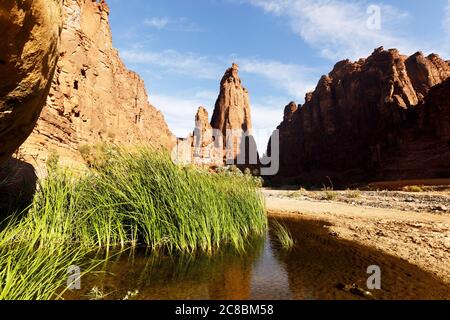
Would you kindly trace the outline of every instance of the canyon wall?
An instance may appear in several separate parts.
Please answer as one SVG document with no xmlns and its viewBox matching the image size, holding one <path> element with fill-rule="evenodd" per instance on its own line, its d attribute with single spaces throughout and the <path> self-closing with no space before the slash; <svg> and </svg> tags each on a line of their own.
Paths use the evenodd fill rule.
<svg viewBox="0 0 450 320">
<path fill-rule="evenodd" d="M 112 37 L 109 22 L 109 9 L 105 1 L 81 0 L 65 0 L 63 7 L 64 23 L 61 36 L 60 56 L 45 108 L 32 135 L 21 148 L 22 155 L 33 164 L 45 162 L 49 154 L 57 153 L 62 163 L 79 163 L 83 161 L 79 149 L 84 145 L 90 145 L 100 142 L 134 145 L 144 143 L 159 147 L 171 148 L 174 142 L 174 138 L 167 125 L 162 114 L 149 104 L 144 82 L 137 74 L 127 69 L 112 45 Z"/>
<path fill-rule="evenodd" d="M 0 164 L 6 161 L 28 137 L 34 128 L 46 100 L 54 73 L 58 57 L 58 44 L 62 25 L 61 6 L 62 1 L 56 0 L 0 0 L 0 31 L 2 42 L 0 49 Z"/>
<path fill-rule="evenodd" d="M 330 180 L 338 184 L 346 184 L 361 181 L 418 178 L 435 178 L 450 177 L 450 145 L 449 124 L 450 110 L 449 106 L 450 94 L 449 87 L 450 63 L 433 54 L 426 56 L 419 52 L 409 57 L 402 55 L 396 50 L 386 50 L 378 47 L 370 57 L 353 62 L 347 60 L 339 62 L 329 74 L 321 78 L 314 92 L 308 93 L 304 105 L 289 104 L 286 108 L 283 122 L 279 125 L 280 135 L 280 171 L 278 177 L 282 179 L 290 178 L 306 184 L 329 184 Z"/>
</svg>

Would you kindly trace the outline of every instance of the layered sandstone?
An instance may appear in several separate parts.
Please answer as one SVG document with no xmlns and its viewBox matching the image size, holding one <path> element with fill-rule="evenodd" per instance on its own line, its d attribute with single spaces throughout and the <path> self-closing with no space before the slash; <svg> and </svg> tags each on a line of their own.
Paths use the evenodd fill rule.
<svg viewBox="0 0 450 320">
<path fill-rule="evenodd" d="M 61 54 L 45 108 L 34 132 L 25 144 L 22 151 L 28 159 L 33 159 L 40 163 L 46 160 L 49 154 L 54 152 L 58 154 L 63 162 L 82 162 L 79 150 L 81 146 L 104 142 L 135 145 L 143 143 L 170 148 L 174 139 L 161 113 L 149 104 L 144 82 L 136 73 L 129 71 L 121 60 L 117 51 L 112 47 L 112 38 L 109 22 L 109 9 L 105 1 L 79 0 L 65 0 L 63 9 L 64 24 L 61 37 Z"/>
<path fill-rule="evenodd" d="M 0 49 L 0 164 L 4 162 L 25 140 L 31 133 L 44 105 L 48 94 L 58 58 L 58 43 L 62 24 L 61 7 L 62 0 L 0 0 L 0 31 L 2 42 Z"/>
<path fill-rule="evenodd" d="M 448 105 L 450 98 L 448 83 L 440 85 L 450 77 L 450 63 L 433 54 L 426 56 L 419 52 L 409 57 L 402 55 L 396 50 L 386 50 L 379 48 L 368 58 L 353 62 L 347 60 L 339 62 L 329 74 L 321 78 L 314 92 L 306 94 L 306 103 L 298 108 L 292 103 L 286 108 L 284 120 L 279 127 L 280 133 L 280 177 L 294 177 L 303 183 L 327 183 L 331 180 L 337 184 L 376 179 L 432 178 L 450 174 L 449 133 L 448 119 L 450 112 Z"/>
<path fill-rule="evenodd" d="M 243 85 L 238 73 L 239 69 L 238 65 L 233 63 L 231 68 L 227 69 L 220 83 L 220 90 L 219 95 L 216 101 L 214 110 L 211 121 L 212 128 L 219 130 L 223 136 L 226 158 L 231 160 L 239 157 L 243 151 L 244 136 L 252 134 L 252 126 L 250 100 L 248 90 Z"/>
</svg>

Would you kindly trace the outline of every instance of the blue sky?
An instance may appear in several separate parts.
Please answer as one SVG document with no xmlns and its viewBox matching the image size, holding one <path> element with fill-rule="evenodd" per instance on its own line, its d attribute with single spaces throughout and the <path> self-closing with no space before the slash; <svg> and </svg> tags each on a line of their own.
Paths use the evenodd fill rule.
<svg viewBox="0 0 450 320">
<path fill-rule="evenodd" d="M 348 58 L 354 60 L 369 55 L 373 49 L 382 45 L 388 48 L 397 47 L 406 55 L 420 50 L 426 53 L 436 52 L 445 58 L 450 59 L 450 0 L 419 1 L 403 0 L 386 1 L 344 0 L 109 0 L 114 43 L 128 67 L 137 72 L 144 78 L 152 104 L 163 112 L 172 131 L 178 136 L 186 136 L 194 127 L 194 116 L 199 106 L 205 106 L 211 113 L 219 90 L 219 82 L 226 68 L 233 62 L 240 64 L 240 73 L 244 86 L 248 88 L 251 98 L 253 123 L 259 146 L 263 148 L 270 133 L 282 120 L 284 106 L 293 100 L 303 104 L 305 93 L 314 88 L 321 75 L 328 73 L 337 61 Z"/>
</svg>

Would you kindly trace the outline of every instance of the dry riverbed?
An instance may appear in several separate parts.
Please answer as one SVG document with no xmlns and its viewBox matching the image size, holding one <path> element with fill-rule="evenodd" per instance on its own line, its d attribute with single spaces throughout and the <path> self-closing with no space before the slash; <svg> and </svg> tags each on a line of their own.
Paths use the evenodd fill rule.
<svg viewBox="0 0 450 320">
<path fill-rule="evenodd" d="M 352 241 L 381 250 L 389 254 L 399 257 L 424 269 L 434 274 L 446 282 L 450 284 L 450 192 L 446 191 L 440 192 L 435 191 L 418 193 L 391 191 L 285 191 L 264 189 L 267 207 L 271 216 L 291 216 L 303 219 L 326 221 L 332 225 L 329 229 L 329 235 Z"/>
</svg>

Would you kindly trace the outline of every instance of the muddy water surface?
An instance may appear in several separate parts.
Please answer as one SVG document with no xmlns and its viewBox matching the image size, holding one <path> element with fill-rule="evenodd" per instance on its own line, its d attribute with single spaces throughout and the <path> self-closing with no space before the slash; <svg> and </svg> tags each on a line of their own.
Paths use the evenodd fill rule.
<svg viewBox="0 0 450 320">
<path fill-rule="evenodd" d="M 255 240 L 247 249 L 245 255 L 231 250 L 226 250 L 213 258 L 204 257 L 188 258 L 150 257 L 144 252 L 126 253 L 118 255 L 82 279 L 82 290 L 66 294 L 67 299 L 86 299 L 102 297 L 108 299 L 123 299 L 128 291 L 139 292 L 133 299 L 215 299 L 219 300 L 238 299 L 367 299 L 341 288 L 345 286 L 356 286 L 367 291 L 367 266 L 378 265 L 381 269 L 382 290 L 369 290 L 373 296 L 368 299 L 450 299 L 450 286 L 443 283 L 432 275 L 402 260 L 356 244 L 331 237 L 324 227 L 326 223 L 284 219 L 282 221 L 294 236 L 296 244 L 295 248 L 287 252 L 281 249 L 276 240 L 276 236 L 270 231 L 266 238 Z"/>
</svg>

